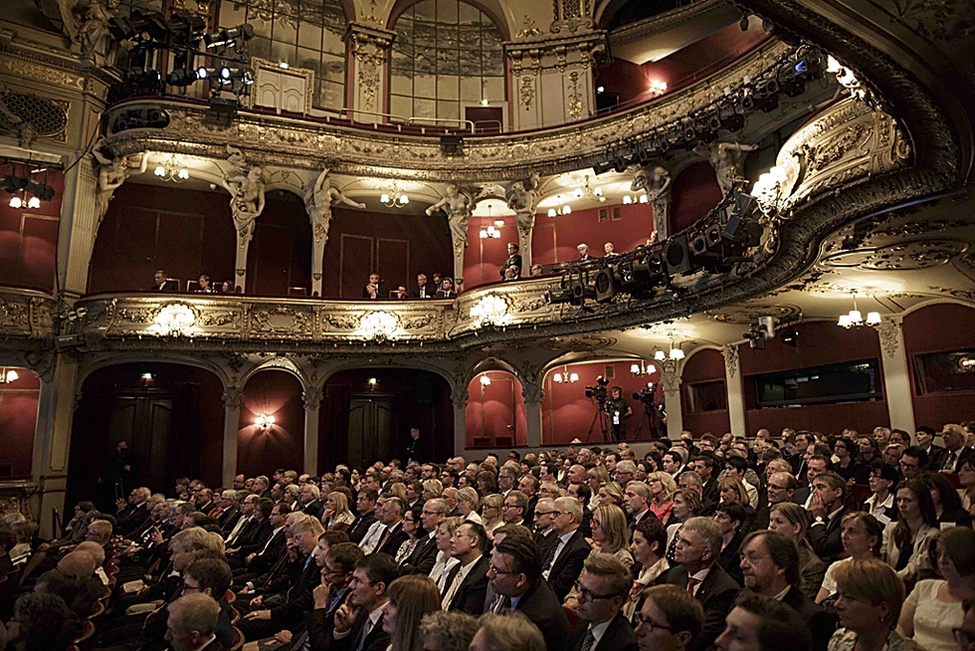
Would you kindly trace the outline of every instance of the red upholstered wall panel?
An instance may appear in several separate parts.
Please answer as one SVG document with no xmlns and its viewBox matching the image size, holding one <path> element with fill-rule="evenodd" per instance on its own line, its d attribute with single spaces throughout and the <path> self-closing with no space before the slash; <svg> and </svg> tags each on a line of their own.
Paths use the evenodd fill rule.
<svg viewBox="0 0 975 651">
<path fill-rule="evenodd" d="M 707 432 L 720 436 L 730 430 L 730 416 L 727 410 L 690 413 L 688 391 L 690 384 L 697 382 L 725 379 L 724 359 L 720 351 L 710 349 L 706 349 L 694 353 L 687 359 L 682 372 L 681 401 L 683 428 L 699 436 Z M 668 404 L 668 410 L 675 407 Z"/>
<path fill-rule="evenodd" d="M 975 309 L 955 304 L 938 304 L 922 308 L 905 316 L 903 322 L 904 337 L 912 381 L 913 403 L 916 426 L 925 425 L 939 429 L 944 424 L 973 419 L 972 404 L 975 395 L 969 392 L 935 393 L 920 395 L 914 356 L 918 354 L 954 350 L 975 347 L 975 331 L 970 326 L 975 315 Z"/>
<path fill-rule="evenodd" d="M 55 264 L 58 236 L 59 219 L 62 202 L 63 186 L 63 173 L 58 172 L 49 174 L 47 182 L 56 190 L 53 201 L 42 203 L 39 209 L 13 208 L 9 206 L 9 195 L 4 193 L 0 206 L 0 285 L 24 287 L 52 291 L 54 286 Z M 8 173 L 9 167 L 4 167 L 4 174 Z"/>
<path fill-rule="evenodd" d="M 754 387 L 748 376 L 757 374 L 819 366 L 836 363 L 881 358 L 880 344 L 876 331 L 867 327 L 848 330 L 836 326 L 834 320 L 799 324 L 797 328 L 799 334 L 798 347 L 794 348 L 773 340 L 767 341 L 767 350 L 755 350 L 746 345 L 739 345 L 740 361 L 746 407 L 746 428 L 751 434 L 763 427 L 775 432 L 787 427 L 827 432 L 838 432 L 847 426 L 866 432 L 877 426 L 890 426 L 886 400 L 865 402 L 757 410 L 748 408 L 754 394 Z M 882 373 L 882 362 L 879 367 Z"/>
<path fill-rule="evenodd" d="M 270 370 L 259 372 L 250 378 L 244 388 L 244 401 L 240 411 L 240 424 L 238 434 L 238 471 L 248 476 L 265 475 L 280 467 L 300 471 L 303 467 L 304 411 L 301 382 L 293 375 L 284 371 Z M 267 430 L 261 430 L 254 423 L 255 418 L 262 413 L 275 417 L 276 423 Z"/>
<path fill-rule="evenodd" d="M 526 415 L 522 384 L 516 377 L 509 373 L 501 371 L 490 371 L 474 378 L 468 387 L 469 398 L 466 410 L 466 448 L 487 447 L 510 447 L 526 445 Z M 491 385 L 483 385 L 480 380 L 481 375 L 485 375 L 492 380 Z"/>
<path fill-rule="evenodd" d="M 499 239 L 490 238 L 480 239 L 479 234 L 481 229 L 493 225 L 494 218 L 472 217 L 468 226 L 468 246 L 464 254 L 464 290 L 477 286 L 500 281 L 500 268 L 508 258 L 507 247 L 508 242 L 518 244 L 518 236 L 513 217 L 507 218 L 504 226 L 494 226 L 502 233 Z"/>
<path fill-rule="evenodd" d="M 595 404 L 585 396 L 585 386 L 595 386 L 597 375 L 608 377 L 605 367 L 611 367 L 613 376 L 609 381 L 609 387 L 618 386 L 622 388 L 622 394 L 634 413 L 626 422 L 626 440 L 635 440 L 639 431 L 640 440 L 648 439 L 649 430 L 645 424 L 640 431 L 641 424 L 645 419 L 643 405 L 632 399 L 632 394 L 646 387 L 648 381 L 658 383 L 660 378 L 659 368 L 648 376 L 633 376 L 630 371 L 632 361 L 568 364 L 568 373 L 578 373 L 580 381 L 573 383 L 557 383 L 553 381 L 554 374 L 564 372 L 561 365 L 546 374 L 543 383 L 545 393 L 542 404 L 542 445 L 565 445 L 575 438 L 585 441 L 596 411 Z M 590 442 L 597 444 L 603 441 L 600 427 L 597 422 Z M 658 385 L 658 401 L 662 393 Z"/>
<path fill-rule="evenodd" d="M 715 173 L 709 162 L 701 161 L 691 165 L 682 171 L 674 181 L 672 188 L 672 201 L 669 216 L 669 227 L 672 234 L 677 233 L 689 227 L 703 217 L 721 201 L 722 195 L 716 179 Z"/>
<path fill-rule="evenodd" d="M 27 368 L 6 367 L 6 371 L 15 370 L 19 379 L 0 386 L 0 455 L 0 478 L 23 478 L 31 476 L 34 437 L 36 428 L 39 401 L 40 385 L 39 378 Z"/>
</svg>

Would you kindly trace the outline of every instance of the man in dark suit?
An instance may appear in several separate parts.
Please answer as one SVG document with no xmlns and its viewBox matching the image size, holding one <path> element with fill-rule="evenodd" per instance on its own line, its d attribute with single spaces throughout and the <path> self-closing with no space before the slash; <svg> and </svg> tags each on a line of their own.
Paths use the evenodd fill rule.
<svg viewBox="0 0 975 651">
<path fill-rule="evenodd" d="M 399 498 L 393 497 L 387 497 L 381 515 L 381 521 L 385 528 L 375 548 L 375 552 L 388 554 L 395 557 L 401 545 L 409 537 L 402 527 L 405 506 Z"/>
<path fill-rule="evenodd" d="M 579 622 L 574 631 L 568 647 L 571 651 L 580 651 L 585 648 L 589 651 L 635 651 L 637 647 L 635 634 L 628 620 L 623 616 L 621 609 L 628 599 L 632 581 L 628 568 L 612 554 L 596 554 L 585 560 L 584 569 L 579 580 L 578 605 Z"/>
<path fill-rule="evenodd" d="M 174 280 L 169 280 L 164 270 L 159 269 L 154 272 L 154 282 L 149 291 L 166 292 L 178 292 L 178 282 Z"/>
<path fill-rule="evenodd" d="M 443 499 L 430 499 L 424 503 L 421 513 L 421 523 L 424 531 L 429 532 L 419 539 L 412 553 L 400 566 L 401 572 L 405 574 L 415 573 L 422 574 L 429 574 L 435 564 L 438 551 L 435 538 L 436 531 L 441 521 L 445 518 L 449 508 Z"/>
<path fill-rule="evenodd" d="M 221 610 L 219 604 L 209 595 L 198 592 L 181 596 L 168 606 L 169 615 L 166 624 L 166 640 L 170 640 L 174 649 L 197 649 L 201 651 L 222 651 L 226 648 L 216 637 L 215 633 Z"/>
<path fill-rule="evenodd" d="M 774 472 L 768 477 L 767 490 L 767 503 L 756 511 L 753 530 L 764 530 L 768 528 L 771 510 L 776 504 L 792 501 L 797 488 L 797 482 L 794 476 L 787 472 Z"/>
<path fill-rule="evenodd" d="M 489 565 L 489 553 L 492 543 L 483 527 L 479 524 L 468 521 L 458 526 L 452 537 L 450 550 L 451 556 L 460 562 L 448 574 L 442 596 L 442 609 L 447 610 L 458 610 L 476 617 L 482 613 L 488 584 L 487 572 Z"/>
<path fill-rule="evenodd" d="M 800 588 L 801 579 L 798 553 L 794 544 L 782 534 L 769 531 L 755 531 L 746 538 L 742 547 L 741 564 L 745 587 L 761 595 L 780 601 L 794 609 L 806 623 L 813 636 L 813 651 L 825 651 L 836 624 L 835 619 L 803 594 Z"/>
<path fill-rule="evenodd" d="M 384 554 L 369 554 L 357 563 L 353 576 L 355 580 L 348 602 L 339 607 L 335 614 L 332 651 L 385 651 L 389 643 L 389 634 L 383 631 L 383 611 L 388 599 L 388 587 L 399 575 L 398 569 L 392 558 Z"/>
<path fill-rule="evenodd" d="M 812 483 L 813 491 L 809 509 L 813 517 L 807 535 L 814 552 L 827 563 L 838 560 L 844 553 L 841 537 L 841 520 L 849 509 L 843 502 L 849 488 L 846 480 L 831 471 L 816 476 Z"/>
<path fill-rule="evenodd" d="M 371 273 L 369 277 L 368 281 L 363 290 L 362 297 L 370 300 L 385 299 L 389 298 L 389 291 L 387 286 L 382 281 L 379 273 Z"/>
<path fill-rule="evenodd" d="M 128 536 L 140 528 L 151 516 L 151 509 L 148 501 L 151 496 L 151 490 L 146 487 L 139 487 L 131 490 L 127 501 L 119 499 L 117 503 L 118 509 L 116 517 L 116 533 L 124 537 Z"/>
<path fill-rule="evenodd" d="M 809 446 L 810 453 L 808 453 L 805 460 L 807 485 L 798 488 L 793 495 L 792 501 L 807 509 L 811 509 L 812 493 L 812 484 L 815 477 L 826 472 L 832 472 L 832 463 L 829 457 L 829 450 L 824 446 L 818 446 L 814 444 Z M 816 452 L 817 447 L 826 449 L 818 451 L 826 453 L 822 454 Z"/>
<path fill-rule="evenodd" d="M 494 597 L 486 597 L 485 611 L 503 612 L 509 609 L 520 611 L 540 629 L 548 649 L 560 649 L 568 638 L 570 630 L 567 617 L 558 598 L 541 575 L 541 563 L 533 542 L 525 536 L 508 536 L 495 545 L 488 574 Z"/>
<path fill-rule="evenodd" d="M 299 494 L 299 501 L 301 510 L 305 513 L 316 518 L 320 517 L 324 505 L 320 499 L 320 491 L 318 487 L 313 484 L 307 483 L 300 487 Z"/>
<path fill-rule="evenodd" d="M 505 271 L 510 267 L 515 268 L 520 276 L 522 265 L 522 258 L 519 252 L 519 248 L 518 244 L 509 242 L 507 245 L 508 258 L 500 270 L 500 276 L 503 281 L 505 278 Z"/>
<path fill-rule="evenodd" d="M 644 590 L 641 610 L 633 616 L 638 622 L 635 629 L 640 651 L 657 651 L 661 649 L 667 649 L 671 651 L 688 651 L 694 648 L 704 623 L 705 617 L 701 604 L 688 592 L 673 585 L 664 584 L 652 586 Z"/>
<path fill-rule="evenodd" d="M 706 499 L 715 504 L 720 500 L 720 494 L 718 486 L 717 473 L 714 472 L 715 468 L 715 459 L 712 454 L 702 454 L 694 458 L 693 463 L 694 469 L 700 476 L 702 481 L 701 490 L 702 498 Z"/>
<path fill-rule="evenodd" d="M 313 592 L 314 608 L 308 617 L 307 639 L 311 651 L 328 651 L 333 640 L 334 617 L 339 607 L 346 603 L 351 593 L 349 586 L 356 566 L 364 557 L 362 550 L 351 542 L 331 544 L 324 560 L 323 573 L 323 584 L 316 587 Z M 303 649 L 305 644 L 298 639 L 292 647 L 296 649 Z"/>
<path fill-rule="evenodd" d="M 658 583 L 668 583 L 692 593 L 701 604 L 705 613 L 704 626 L 691 651 L 704 651 L 710 647 L 725 628 L 725 619 L 741 587 L 716 563 L 722 547 L 722 538 L 719 526 L 712 518 L 694 517 L 687 520 L 679 530 L 675 556 L 678 565 L 670 569 Z"/>
<path fill-rule="evenodd" d="M 426 274 L 420 273 L 417 277 L 417 285 L 412 288 L 409 293 L 409 297 L 412 298 L 426 299 L 433 298 L 437 289 L 428 284 L 428 279 Z"/>
<path fill-rule="evenodd" d="M 270 499 L 263 498 L 258 500 L 254 513 L 255 520 L 257 524 L 247 529 L 237 538 L 235 546 L 227 551 L 228 559 L 232 568 L 241 567 L 245 564 L 244 559 L 251 554 L 262 550 L 266 545 L 274 528 L 270 520 L 270 516 L 274 506 Z"/>
<path fill-rule="evenodd" d="M 361 542 L 363 538 L 371 526 L 376 522 L 377 514 L 375 509 L 378 498 L 378 493 L 374 489 L 368 488 L 364 488 L 359 491 L 356 502 L 357 508 L 359 514 L 353 521 L 348 529 L 349 541 L 357 544 Z"/>
<path fill-rule="evenodd" d="M 582 571 L 583 565 L 591 550 L 591 546 L 585 539 L 579 529 L 582 516 L 582 508 L 578 501 L 569 497 L 561 497 L 555 501 L 556 511 L 553 522 L 553 530 L 559 538 L 543 563 L 542 575 L 548 582 L 559 601 L 563 602 Z"/>
<path fill-rule="evenodd" d="M 268 572 L 286 550 L 286 540 L 285 523 L 288 516 L 291 512 L 291 508 L 286 504 L 275 504 L 272 508 L 268 521 L 271 531 L 263 547 L 251 553 L 245 557 L 246 573 L 252 576 L 257 576 Z M 242 581 L 239 576 L 236 581 Z"/>
<path fill-rule="evenodd" d="M 937 472 L 941 471 L 957 473 L 959 466 L 959 460 L 962 452 L 965 448 L 967 433 L 961 425 L 955 424 L 947 424 L 943 426 L 942 435 L 946 447 L 933 447 L 929 457 L 929 467 L 931 471 Z"/>
</svg>

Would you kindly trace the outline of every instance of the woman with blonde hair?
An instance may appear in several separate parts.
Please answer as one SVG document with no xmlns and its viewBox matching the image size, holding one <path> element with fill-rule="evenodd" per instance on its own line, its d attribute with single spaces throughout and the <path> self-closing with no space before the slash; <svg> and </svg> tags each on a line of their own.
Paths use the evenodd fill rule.
<svg viewBox="0 0 975 651">
<path fill-rule="evenodd" d="M 423 636 L 420 632 L 420 623 L 423 617 L 431 613 L 441 610 L 441 597 L 436 585 L 429 577 L 422 575 L 406 575 L 394 580 L 388 587 L 389 600 L 383 608 L 383 629 L 390 637 L 390 651 L 420 651 L 423 647 Z"/>
<path fill-rule="evenodd" d="M 883 526 L 875 516 L 865 511 L 850 511 L 841 519 L 841 539 L 844 551 L 849 557 L 832 563 L 826 571 L 824 580 L 815 599 L 816 603 L 821 603 L 835 594 L 836 590 L 835 572 L 842 564 L 855 560 L 866 560 L 879 557 L 883 533 Z"/>
<path fill-rule="evenodd" d="M 483 525 L 483 520 L 477 512 L 480 502 L 476 491 L 470 487 L 465 487 L 458 490 L 456 496 L 458 511 L 465 521 L 471 521 Z"/>
<path fill-rule="evenodd" d="M 805 510 L 797 504 L 790 502 L 783 502 L 774 506 L 771 511 L 770 516 L 769 530 L 781 533 L 791 540 L 796 544 L 799 553 L 801 584 L 801 591 L 811 599 L 815 599 L 825 576 L 826 567 L 822 560 L 817 556 L 806 538 L 807 529 L 809 525 Z"/>
<path fill-rule="evenodd" d="M 721 502 L 735 501 L 739 503 L 743 506 L 750 506 L 750 500 L 747 490 L 742 482 L 738 479 L 734 477 L 723 477 L 718 484 L 720 494 Z"/>
<path fill-rule="evenodd" d="M 401 500 L 405 504 L 409 503 L 406 497 L 406 487 L 404 483 L 400 482 L 394 482 L 384 491 Z"/>
<path fill-rule="evenodd" d="M 587 481 L 591 490 L 591 497 L 588 506 L 593 511 L 599 504 L 599 499 L 598 492 L 601 486 L 608 484 L 612 480 L 605 466 L 594 466 L 586 471 Z"/>
<path fill-rule="evenodd" d="M 676 564 L 675 556 L 677 537 L 677 531 L 686 520 L 699 514 L 703 507 L 703 500 L 699 491 L 690 487 L 676 490 L 672 497 L 674 506 L 672 512 L 672 522 L 666 526 L 667 537 L 666 552 L 666 557 Z"/>
<path fill-rule="evenodd" d="M 321 517 L 322 523 L 326 530 L 345 531 L 354 520 L 354 516 L 348 508 L 348 501 L 344 493 L 339 491 L 333 491 L 327 495 L 325 509 Z"/>
<path fill-rule="evenodd" d="M 840 627 L 833 635 L 828 644 L 828 651 L 921 651 L 921 647 L 915 642 L 904 638 L 894 630 L 900 616 L 905 592 L 903 582 L 889 565 L 877 559 L 851 561 L 840 566 L 836 571 L 837 595 L 835 607 Z"/>
<path fill-rule="evenodd" d="M 670 474 L 662 471 L 648 473 L 647 483 L 650 489 L 651 497 L 649 508 L 665 526 L 669 523 L 674 506 L 672 497 L 677 490 L 677 485 Z"/>
<path fill-rule="evenodd" d="M 617 506 L 621 508 L 624 502 L 624 497 L 623 492 L 619 484 L 614 481 L 610 481 L 599 488 L 598 495 L 598 505 L 604 505 L 609 504 Z"/>
<path fill-rule="evenodd" d="M 482 523 L 486 531 L 490 536 L 498 527 L 505 525 L 502 516 L 502 512 L 504 501 L 501 495 L 494 493 L 483 497 L 480 504 L 481 510 Z"/>
<path fill-rule="evenodd" d="M 615 505 L 601 505 L 593 512 L 591 525 L 593 546 L 589 556 L 600 554 L 612 554 L 629 569 L 633 564 L 633 557 L 628 547 L 629 539 L 629 531 L 624 511 Z M 577 597 L 578 589 L 574 586 L 565 599 L 564 605 L 572 609 L 576 609 L 578 604 Z"/>
</svg>

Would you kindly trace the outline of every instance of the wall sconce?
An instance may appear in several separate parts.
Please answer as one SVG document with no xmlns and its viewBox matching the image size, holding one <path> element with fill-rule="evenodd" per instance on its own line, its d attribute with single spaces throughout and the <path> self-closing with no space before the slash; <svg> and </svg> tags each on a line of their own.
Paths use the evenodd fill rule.
<svg viewBox="0 0 975 651">
<path fill-rule="evenodd" d="M 644 360 L 641 359 L 639 364 L 634 362 L 631 366 L 630 371 L 633 376 L 642 376 L 656 373 L 657 369 L 653 364 L 647 365 Z"/>
<path fill-rule="evenodd" d="M 13 369 L 0 368 L 0 384 L 5 384 L 10 383 L 15 381 L 19 378 L 19 374 Z"/>
<path fill-rule="evenodd" d="M 373 340 L 379 342 L 392 338 L 399 327 L 399 321 L 394 315 L 383 311 L 376 311 L 365 315 L 361 320 L 357 334 L 368 340 Z"/>
<path fill-rule="evenodd" d="M 662 350 L 659 349 L 655 351 L 654 355 L 654 359 L 658 361 L 664 361 L 667 357 L 666 353 Z"/>
<path fill-rule="evenodd" d="M 760 175 L 758 179 L 753 185 L 752 194 L 758 204 L 759 208 L 766 217 L 779 208 L 781 198 L 782 188 L 787 179 L 787 174 L 781 166 L 773 166 L 769 171 Z"/>
<path fill-rule="evenodd" d="M 486 228 L 482 228 L 479 232 L 480 239 L 500 239 L 501 235 L 501 231 L 491 225 Z"/>
<path fill-rule="evenodd" d="M 853 309 L 846 314 L 840 316 L 838 320 L 837 325 L 846 329 L 863 327 L 861 326 L 866 325 L 872 327 L 878 326 L 883 322 L 879 312 L 869 312 L 864 322 L 861 312 L 857 309 L 856 298 L 856 290 L 852 292 L 853 300 Z"/>
<path fill-rule="evenodd" d="M 560 216 L 567 215 L 571 214 L 572 210 L 570 205 L 566 204 L 558 208 L 549 208 L 547 215 L 550 217 L 555 217 Z"/>
<path fill-rule="evenodd" d="M 509 320 L 508 308 L 508 304 L 501 296 L 489 295 L 484 297 L 470 309 L 470 315 L 471 319 L 477 322 L 481 327 L 502 326 Z"/>
<path fill-rule="evenodd" d="M 663 94 L 667 89 L 667 83 L 657 79 L 651 79 L 649 82 L 649 93 L 655 97 Z"/>
<path fill-rule="evenodd" d="M 275 422 L 275 418 L 266 414 L 262 413 L 255 418 L 254 424 L 263 431 L 268 429 L 272 427 Z"/>
<path fill-rule="evenodd" d="M 579 381 L 579 377 L 577 373 L 574 372 L 570 374 L 567 370 L 567 366 L 564 365 L 562 373 L 556 373 L 553 377 L 553 381 L 557 383 L 574 383 Z"/>
<path fill-rule="evenodd" d="M 622 199 L 622 203 L 627 205 L 637 203 L 645 204 L 649 202 L 648 196 L 645 192 L 635 198 L 629 195 L 623 195 Z"/>
<path fill-rule="evenodd" d="M 672 360 L 680 360 L 685 358 L 685 354 L 678 344 L 676 348 L 672 342 L 668 357 Z"/>
<path fill-rule="evenodd" d="M 484 386 L 489 386 L 491 383 L 491 379 L 485 374 L 484 374 L 480 376 L 479 380 L 481 385 Z"/>
</svg>

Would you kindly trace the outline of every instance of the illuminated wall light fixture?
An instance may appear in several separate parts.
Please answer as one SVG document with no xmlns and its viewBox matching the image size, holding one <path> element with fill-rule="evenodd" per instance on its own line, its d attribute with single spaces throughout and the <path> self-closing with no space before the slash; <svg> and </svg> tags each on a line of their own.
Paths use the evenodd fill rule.
<svg viewBox="0 0 975 651">
<path fill-rule="evenodd" d="M 838 320 L 837 325 L 846 329 L 863 327 L 861 326 L 866 325 L 872 327 L 878 326 L 883 322 L 879 312 L 868 312 L 865 322 L 862 317 L 862 313 L 858 310 L 856 300 L 856 290 L 852 292 L 853 300 L 853 309 L 846 314 L 840 316 Z"/>
<path fill-rule="evenodd" d="M 492 225 L 485 228 L 480 229 L 479 235 L 480 239 L 500 239 L 501 235 L 501 231 Z"/>
<path fill-rule="evenodd" d="M 266 430 L 272 427 L 275 423 L 275 418 L 272 416 L 262 413 L 255 418 L 254 424 L 261 430 Z"/>
<path fill-rule="evenodd" d="M 661 95 L 666 92 L 668 86 L 666 82 L 656 79 L 651 79 L 649 82 L 649 93 L 652 95 L 657 96 Z"/>
<path fill-rule="evenodd" d="M 10 383 L 15 381 L 19 378 L 19 374 L 13 369 L 0 368 L 0 384 L 5 384 Z"/>
<path fill-rule="evenodd" d="M 579 377 L 577 373 L 574 372 L 570 374 L 567 370 L 567 366 L 564 365 L 562 373 L 556 373 L 553 377 L 553 381 L 557 383 L 574 383 L 579 381 Z"/>
<path fill-rule="evenodd" d="M 654 359 L 658 361 L 664 361 L 667 357 L 666 353 L 662 350 L 658 349 L 659 350 L 656 350 L 654 355 Z"/>
<path fill-rule="evenodd" d="M 653 364 L 646 364 L 644 360 L 641 359 L 639 363 L 634 362 L 631 365 L 630 371 L 633 376 L 642 376 L 656 373 L 657 369 Z"/>
<path fill-rule="evenodd" d="M 480 376 L 479 380 L 481 385 L 484 386 L 489 386 L 491 383 L 491 379 L 485 374 L 484 374 Z"/>
</svg>

